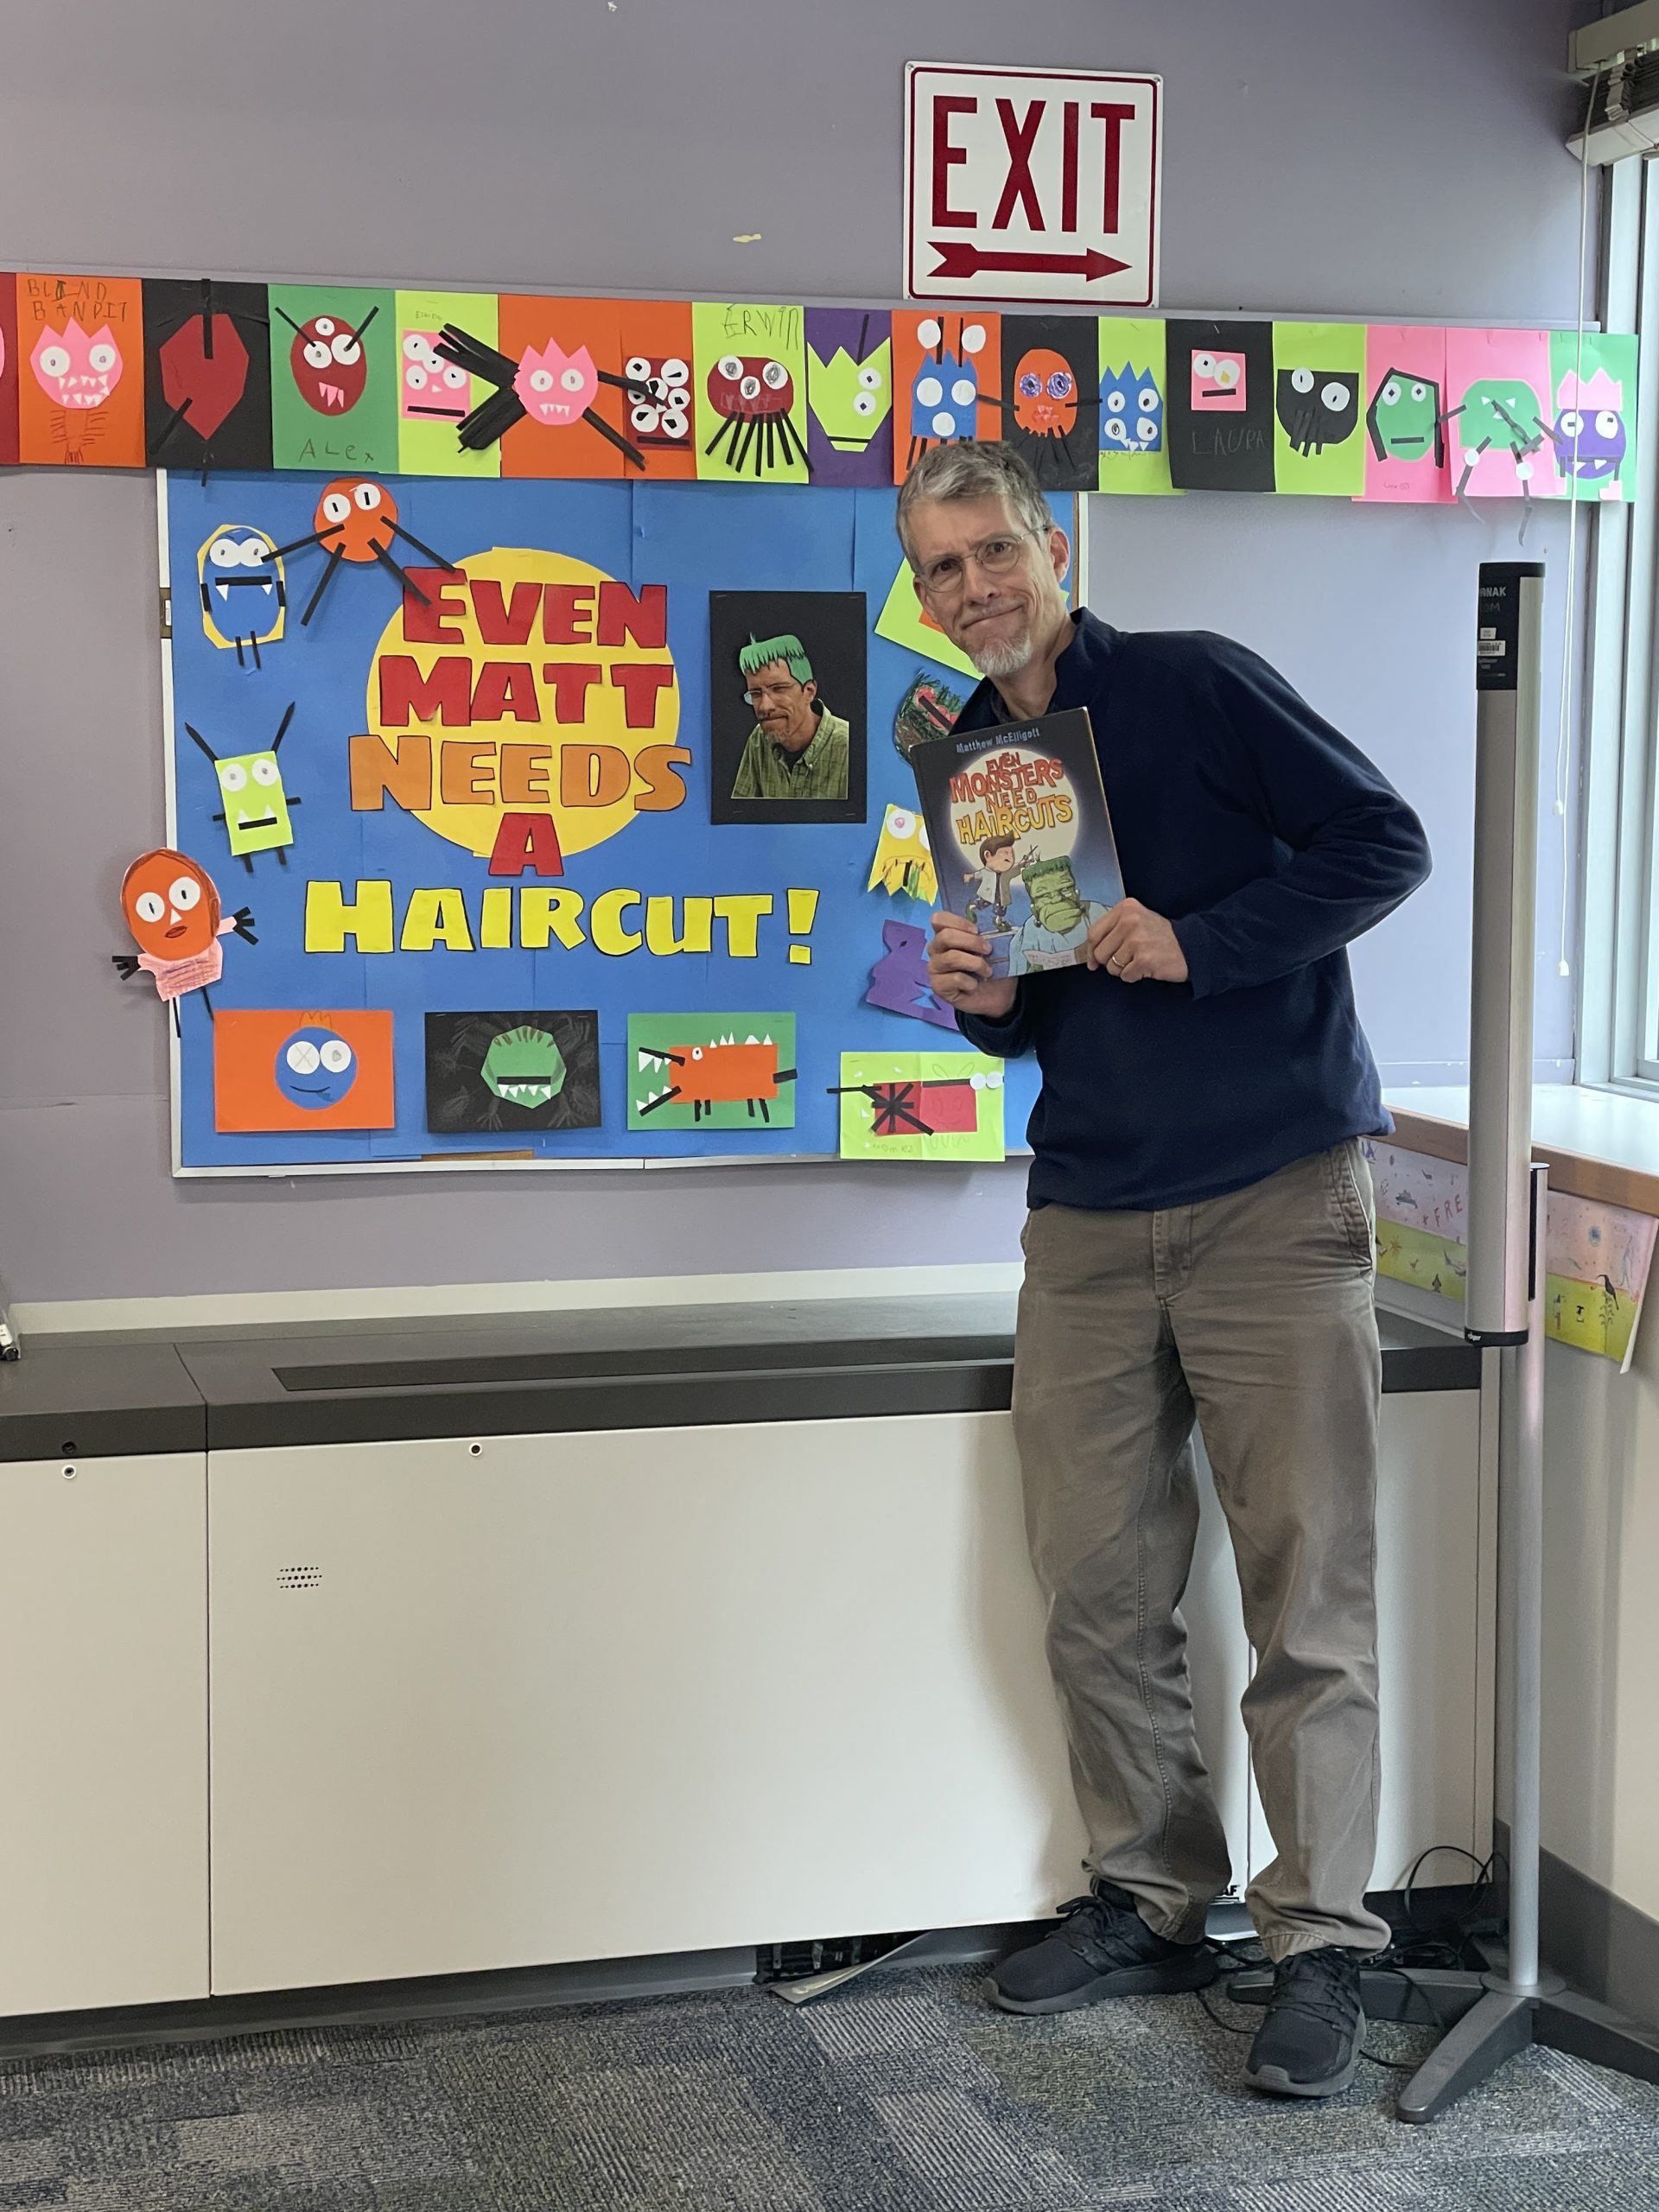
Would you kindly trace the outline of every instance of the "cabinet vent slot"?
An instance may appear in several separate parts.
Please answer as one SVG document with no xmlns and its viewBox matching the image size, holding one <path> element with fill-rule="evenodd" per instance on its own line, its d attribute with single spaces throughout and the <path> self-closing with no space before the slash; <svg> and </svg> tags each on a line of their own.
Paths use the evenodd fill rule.
<svg viewBox="0 0 1659 2212">
<path fill-rule="evenodd" d="M 320 1586 L 322 1570 L 320 1566 L 283 1567 L 277 1570 L 278 1587 L 293 1590 L 314 1588 Z"/>
</svg>

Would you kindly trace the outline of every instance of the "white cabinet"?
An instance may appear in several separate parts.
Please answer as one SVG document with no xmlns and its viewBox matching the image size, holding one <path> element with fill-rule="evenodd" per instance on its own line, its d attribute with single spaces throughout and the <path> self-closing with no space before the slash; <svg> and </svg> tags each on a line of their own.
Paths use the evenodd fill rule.
<svg viewBox="0 0 1659 2212">
<path fill-rule="evenodd" d="M 1041 1648 L 1040 1608 L 1027 1564 L 1007 1417 L 965 1414 L 218 1452 L 212 1460 L 213 1949 L 216 1992 L 416 1974 L 1034 1916 L 1079 1886 L 1082 1845 Z"/>
<path fill-rule="evenodd" d="M 200 1998 L 208 1994 L 206 1462 L 200 1452 L 0 1464 L 0 2016 Z"/>
<path fill-rule="evenodd" d="M 213 1986 L 220 1993 L 1037 1916 L 1081 1886 L 1082 1840 L 1042 1647 L 1041 1605 L 1027 1567 L 1008 1416 L 986 1414 L 216 1452 L 211 1458 Z M 1471 1749 L 1478 1731 L 1476 1395 L 1448 1392 L 1385 1401 L 1382 1538 L 1387 1756 L 1380 1884 L 1422 1842 L 1476 1838 Z M 1207 1497 L 1186 1612 L 1201 1730 L 1243 1885 L 1255 1845 L 1238 1701 L 1249 1666 L 1224 1525 Z"/>
</svg>

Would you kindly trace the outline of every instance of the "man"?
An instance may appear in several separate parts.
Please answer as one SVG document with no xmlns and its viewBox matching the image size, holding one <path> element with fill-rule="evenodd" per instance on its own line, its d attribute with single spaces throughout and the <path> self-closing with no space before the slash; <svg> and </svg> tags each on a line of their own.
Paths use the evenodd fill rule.
<svg viewBox="0 0 1659 2212">
<path fill-rule="evenodd" d="M 819 702 L 811 663 L 798 637 L 786 633 L 760 640 L 752 639 L 739 652 L 739 669 L 748 683 L 744 696 L 757 718 L 746 743 L 731 793 L 734 799 L 845 799 L 848 793 L 849 724 Z"/>
<path fill-rule="evenodd" d="M 1344 945 L 1399 905 L 1429 869 L 1422 828 L 1382 775 L 1250 651 L 1210 633 L 1123 632 L 1066 607 L 1060 586 L 1071 550 L 1029 469 L 1004 448 L 963 443 L 934 449 L 910 474 L 898 502 L 899 531 L 925 608 L 984 676 L 956 725 L 969 729 L 1084 705 L 1090 713 L 1128 898 L 1090 924 L 1085 965 L 992 981 L 986 939 L 954 916 L 934 914 L 929 979 L 974 1046 L 995 1055 L 1035 1052 L 1040 1065 L 1013 1395 L 1033 1560 L 1047 1602 L 1047 1648 L 1069 1732 L 1094 1882 L 1050 1936 L 1000 1964 L 992 1993 L 1010 2011 L 1053 2012 L 1118 1994 L 1197 1988 L 1214 1977 L 1205 1910 L 1231 1879 L 1224 1834 L 1194 1732 L 1180 1611 L 1198 1516 L 1192 1435 L 1197 1416 L 1230 1529 L 1255 1669 L 1243 1703 L 1255 1772 L 1278 1853 L 1245 1899 L 1275 1971 L 1273 1995 L 1246 2065 L 1252 2086 L 1284 2095 L 1326 2096 L 1352 2081 L 1363 2027 L 1357 1962 L 1390 1933 L 1363 1901 L 1374 1857 L 1377 1779 L 1373 1515 L 1380 1361 L 1373 1301 L 1373 1214 L 1360 1137 L 1390 1127 L 1353 1002 Z"/>
</svg>

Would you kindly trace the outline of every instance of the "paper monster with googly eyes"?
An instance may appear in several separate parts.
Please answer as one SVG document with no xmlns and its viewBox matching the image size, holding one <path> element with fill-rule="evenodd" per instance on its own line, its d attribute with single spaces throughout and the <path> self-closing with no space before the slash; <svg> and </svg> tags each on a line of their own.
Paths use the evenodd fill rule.
<svg viewBox="0 0 1659 2212">
<path fill-rule="evenodd" d="M 1294 453 L 1306 458 L 1321 453 L 1328 447 L 1340 445 L 1354 435 L 1358 423 L 1358 378 L 1347 370 L 1323 370 L 1300 365 L 1276 372 L 1275 411 Z"/>
<path fill-rule="evenodd" d="M 198 550 L 197 572 L 204 632 L 214 647 L 236 651 L 239 667 L 256 670 L 262 665 L 260 647 L 282 641 L 286 626 L 285 568 L 268 533 L 251 525 L 232 524 L 219 525 Z"/>
<path fill-rule="evenodd" d="M 307 1113 L 321 1113 L 340 1104 L 351 1092 L 359 1073 L 359 1059 L 350 1043 L 334 1029 L 309 1023 L 297 1029 L 279 1046 L 272 1070 L 274 1084 L 283 1098 Z"/>
<path fill-rule="evenodd" d="M 288 865 L 285 848 L 295 842 L 289 808 L 301 803 L 298 796 L 287 794 L 277 753 L 295 712 L 296 702 L 290 701 L 271 743 L 263 750 L 238 756 L 218 756 L 209 741 L 188 722 L 184 725 L 188 735 L 213 766 L 223 808 L 212 817 L 226 825 L 231 853 L 252 874 L 254 854 L 275 850 L 280 867 Z"/>
<path fill-rule="evenodd" d="M 1441 409 L 1441 384 L 1436 378 L 1389 366 L 1377 384 L 1366 414 L 1367 429 L 1375 460 L 1413 465 L 1427 460 L 1437 472 L 1445 466 L 1446 446 Z"/>
<path fill-rule="evenodd" d="M 1570 490 L 1577 485 L 1592 486 L 1596 496 L 1618 497 L 1620 469 L 1628 451 L 1623 386 L 1605 370 L 1599 369 L 1586 378 L 1569 370 L 1563 377 L 1556 392 L 1556 410 L 1548 429 L 1559 474 L 1567 480 Z"/>
<path fill-rule="evenodd" d="M 691 448 L 693 409 L 690 363 L 681 355 L 631 355 L 623 365 L 631 397 L 629 428 L 633 438 L 644 452 L 687 453 Z"/>
<path fill-rule="evenodd" d="M 95 456 L 107 418 L 105 410 L 124 374 L 125 364 L 121 348 L 107 321 L 90 334 L 72 314 L 60 328 L 48 322 L 41 331 L 29 355 L 29 365 L 36 383 L 54 408 L 53 435 L 66 463 L 84 463 Z"/>
<path fill-rule="evenodd" d="M 210 1020 L 213 1011 L 207 987 L 217 982 L 223 970 L 223 938 L 232 933 L 251 944 L 257 944 L 252 912 L 245 906 L 226 917 L 215 883 L 198 862 L 174 849 L 160 847 L 137 857 L 126 870 L 121 887 L 121 906 L 138 953 L 111 956 L 118 974 L 126 980 L 143 971 L 151 976 L 159 997 L 172 1007 L 175 1033 L 180 1031 L 178 1001 L 198 991 Z"/>
<path fill-rule="evenodd" d="M 469 390 L 472 378 L 495 387 L 487 397 L 464 413 L 456 426 L 461 448 L 482 451 L 496 442 L 522 419 L 550 429 L 566 429 L 585 423 L 641 471 L 646 465 L 637 444 L 613 429 L 594 407 L 601 383 L 622 390 L 634 406 L 652 401 L 650 382 L 597 368 L 587 345 L 568 352 L 550 338 L 541 347 L 526 347 L 517 362 L 454 324 L 444 325 L 434 349 L 448 374 L 460 372 Z"/>
<path fill-rule="evenodd" d="M 1166 322 L 1165 434 L 1173 486 L 1178 490 L 1274 491 L 1275 449 L 1274 326 L 1267 321 L 1173 319 Z"/>
<path fill-rule="evenodd" d="M 895 425 L 895 473 L 901 477 L 934 445 L 972 440 L 977 436 L 981 406 L 1001 409 L 1001 396 L 995 388 L 1000 373 L 1000 318 L 989 315 L 971 317 L 944 314 L 922 315 L 908 324 L 921 355 L 918 361 L 907 346 L 903 349 L 915 363 L 909 378 L 908 440 L 900 471 Z M 901 318 L 895 317 L 895 333 L 901 328 Z M 895 341 L 895 360 L 901 349 Z"/>
<path fill-rule="evenodd" d="M 808 448 L 815 485 L 881 486 L 893 481 L 893 372 L 890 315 L 880 310 L 807 308 L 804 321 Z"/>
<path fill-rule="evenodd" d="M 1120 454 L 1162 452 L 1164 441 L 1164 399 L 1153 370 L 1138 370 L 1127 363 L 1121 368 L 1103 370 L 1100 385 L 1102 452 Z"/>
</svg>

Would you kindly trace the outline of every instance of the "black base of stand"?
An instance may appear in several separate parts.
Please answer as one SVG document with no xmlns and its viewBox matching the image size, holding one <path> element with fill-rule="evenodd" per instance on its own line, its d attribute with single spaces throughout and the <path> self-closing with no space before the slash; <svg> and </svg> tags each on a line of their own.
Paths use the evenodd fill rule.
<svg viewBox="0 0 1659 2212">
<path fill-rule="evenodd" d="M 1395 2107 L 1399 2120 L 1421 2126 L 1434 2120 L 1519 2051 L 1531 2045 L 1549 2047 L 1641 2080 L 1659 2083 L 1659 2033 L 1570 1990 L 1552 1976 L 1531 1991 L 1514 1990 L 1501 1974 L 1414 1968 L 1361 1972 L 1362 1999 L 1368 2018 L 1433 2024 L 1443 2031 L 1439 2044 L 1402 2089 Z M 1265 2004 L 1272 1988 L 1272 1976 L 1239 1974 L 1226 1983 L 1227 1993 L 1237 2002 Z"/>
</svg>

